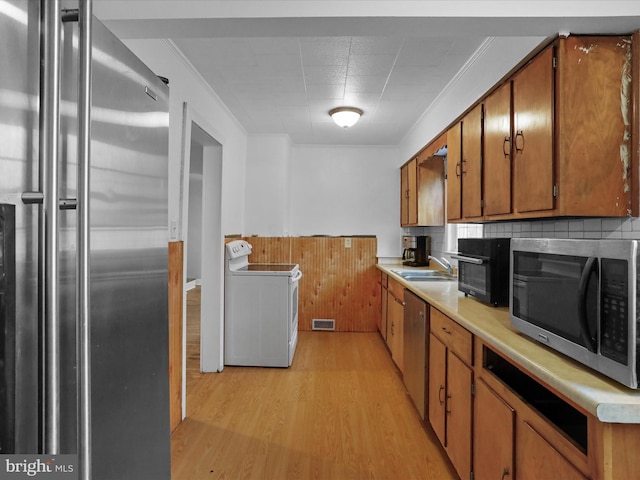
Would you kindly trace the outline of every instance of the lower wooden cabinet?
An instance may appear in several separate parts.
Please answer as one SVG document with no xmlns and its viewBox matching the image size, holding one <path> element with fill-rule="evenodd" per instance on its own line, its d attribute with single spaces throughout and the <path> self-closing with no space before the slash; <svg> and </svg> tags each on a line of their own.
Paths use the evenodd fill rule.
<svg viewBox="0 0 640 480">
<path fill-rule="evenodd" d="M 588 472 L 590 467 L 587 457 L 588 417 L 494 351 L 477 341 L 476 348 L 476 376 L 474 410 L 474 443 L 473 462 L 474 480 L 510 479 L 527 480 L 551 479 L 576 480 L 588 478 L 583 472 Z"/>
<path fill-rule="evenodd" d="M 472 335 L 436 309 L 430 308 L 431 330 L 429 344 L 429 422 L 446 451 L 460 478 L 470 478 L 471 472 L 472 394 L 473 368 L 460 358 L 464 358 L 471 362 Z"/>
<path fill-rule="evenodd" d="M 530 425 L 526 422 L 519 422 L 518 427 L 518 433 L 516 441 L 516 470 L 518 480 L 560 479 L 565 480 L 585 480 L 587 479 L 552 446 Z"/>
<path fill-rule="evenodd" d="M 393 360 L 401 371 L 403 371 L 404 349 L 404 287 L 398 282 L 389 277 L 388 281 L 387 320 L 387 334 L 386 338 L 387 344 L 391 352 Z"/>
<path fill-rule="evenodd" d="M 548 479 L 577 480 L 615 480 L 639 477 L 640 425 L 603 422 L 558 391 L 519 366 L 504 352 L 477 336 L 433 306 L 428 305 L 427 374 L 427 403 L 425 415 L 461 480 L 544 480 Z M 404 329 L 404 286 L 388 275 L 386 293 L 388 317 L 386 330 L 381 322 L 380 330 L 387 332 L 386 341 L 394 361 L 405 376 L 415 365 L 411 346 L 414 339 L 407 339 L 405 351 L 404 334 L 415 335 L 411 327 Z"/>
<path fill-rule="evenodd" d="M 486 384 L 484 380 L 480 379 L 476 382 L 475 391 L 474 420 L 474 445 L 473 460 L 474 480 L 514 479 L 514 468 L 515 410 L 501 398 Z"/>
<path fill-rule="evenodd" d="M 380 333 L 386 342 L 387 336 L 387 330 L 388 308 L 388 275 L 382 272 L 380 278 L 380 313 L 378 327 Z"/>
</svg>

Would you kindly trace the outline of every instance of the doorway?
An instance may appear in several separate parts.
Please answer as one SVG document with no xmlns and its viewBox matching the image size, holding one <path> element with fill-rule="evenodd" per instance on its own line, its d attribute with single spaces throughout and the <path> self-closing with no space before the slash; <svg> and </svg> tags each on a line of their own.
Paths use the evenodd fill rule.
<svg viewBox="0 0 640 480">
<path fill-rule="evenodd" d="M 184 299 L 195 286 L 200 290 L 200 321 L 198 349 L 189 348 L 186 343 L 187 339 L 187 301 L 183 305 L 183 316 L 182 405 L 183 419 L 186 414 L 187 349 L 192 355 L 198 355 L 200 372 L 216 372 L 222 370 L 223 322 L 223 238 L 221 222 L 222 182 L 222 169 L 223 147 L 214 130 L 185 104 L 183 129 L 184 139 L 183 151 L 181 208 L 183 221 L 181 228 L 185 243 L 184 268 Z M 193 341 L 193 334 L 188 337 Z"/>
</svg>

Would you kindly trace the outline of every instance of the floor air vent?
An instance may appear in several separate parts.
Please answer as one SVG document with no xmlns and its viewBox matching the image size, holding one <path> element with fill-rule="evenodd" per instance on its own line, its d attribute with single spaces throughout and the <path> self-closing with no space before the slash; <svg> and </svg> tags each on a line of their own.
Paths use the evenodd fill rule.
<svg viewBox="0 0 640 480">
<path fill-rule="evenodd" d="M 329 331 L 335 331 L 335 319 L 312 319 L 312 330 Z"/>
</svg>

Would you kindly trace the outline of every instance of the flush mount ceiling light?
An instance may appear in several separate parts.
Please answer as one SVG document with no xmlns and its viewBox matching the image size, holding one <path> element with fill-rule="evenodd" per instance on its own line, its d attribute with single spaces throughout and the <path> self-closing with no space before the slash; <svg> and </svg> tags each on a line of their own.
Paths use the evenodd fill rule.
<svg viewBox="0 0 640 480">
<path fill-rule="evenodd" d="M 337 125 L 341 127 L 346 128 L 353 126 L 358 120 L 363 113 L 361 109 L 354 107 L 337 107 L 329 111 L 329 114 Z"/>
</svg>

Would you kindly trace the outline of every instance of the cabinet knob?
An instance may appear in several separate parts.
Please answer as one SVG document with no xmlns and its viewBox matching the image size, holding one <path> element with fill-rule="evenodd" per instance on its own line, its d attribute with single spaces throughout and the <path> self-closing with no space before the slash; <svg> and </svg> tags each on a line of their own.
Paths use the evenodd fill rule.
<svg viewBox="0 0 640 480">
<path fill-rule="evenodd" d="M 456 162 L 456 177 L 461 177 L 461 165 L 459 161 L 457 164 Z"/>
<path fill-rule="evenodd" d="M 444 399 L 441 394 L 444 392 L 444 386 L 441 385 L 438 392 L 438 398 L 440 405 L 444 404 Z"/>
<path fill-rule="evenodd" d="M 501 479 L 502 480 L 504 480 L 507 476 L 511 476 L 510 475 L 509 469 L 505 467 L 502 474 Z"/>
</svg>

